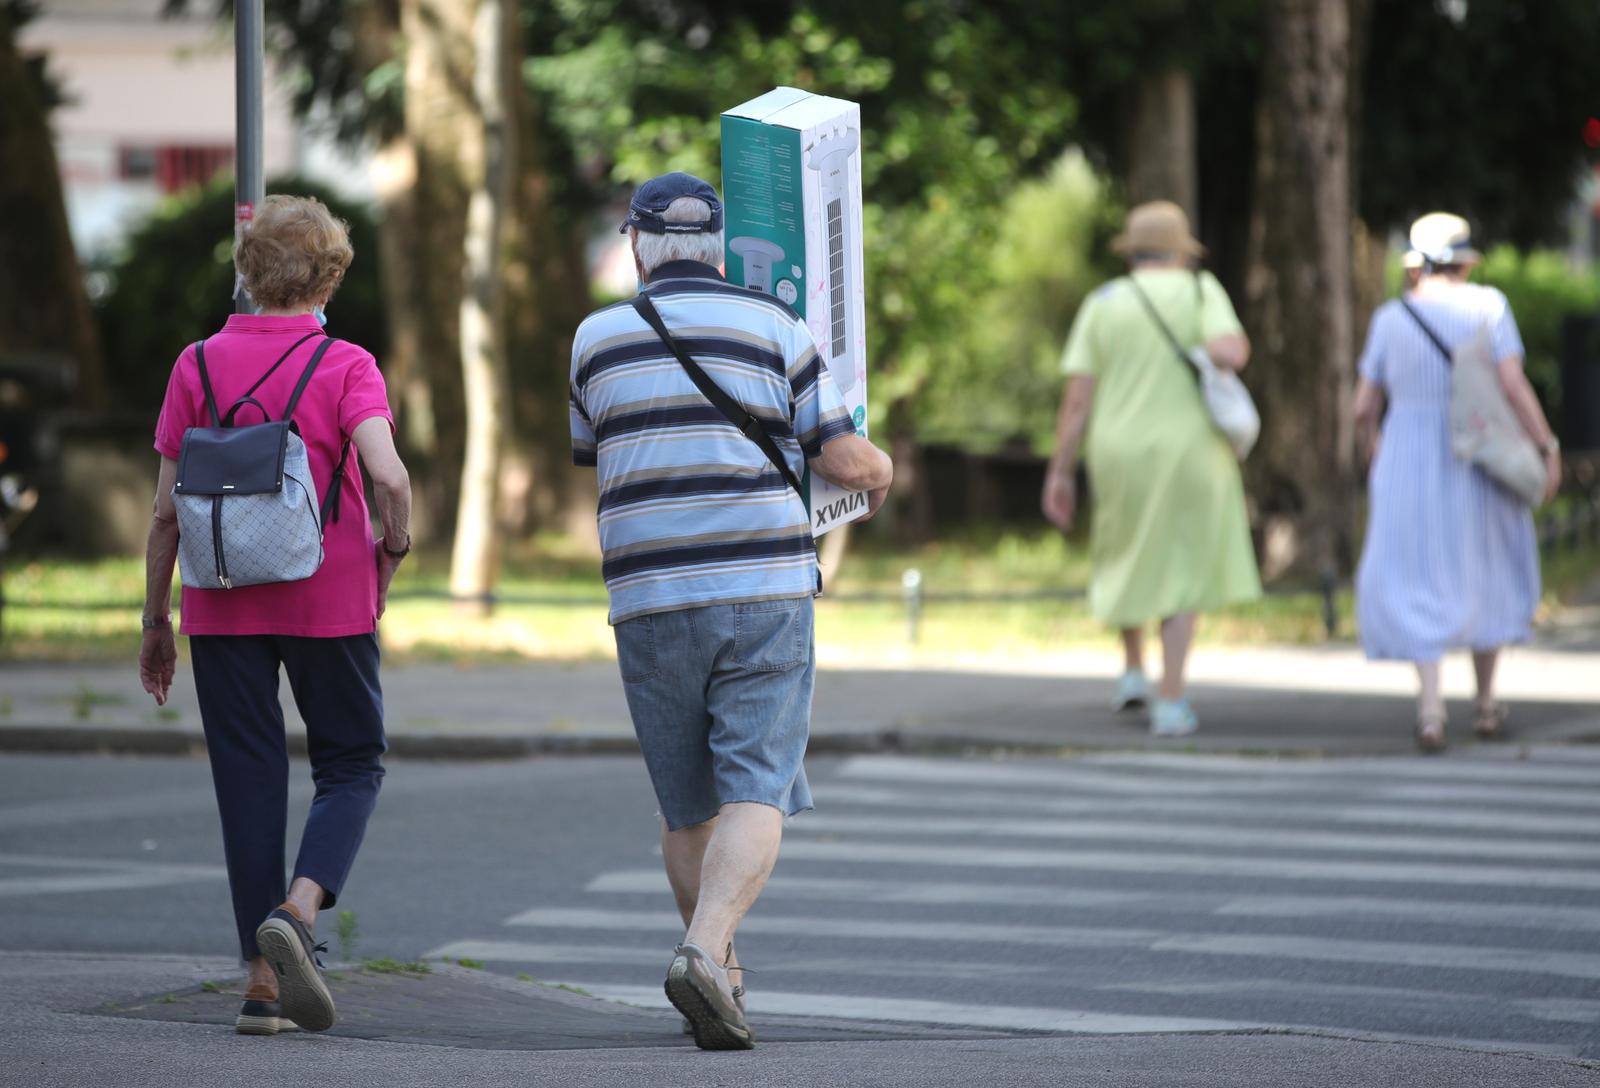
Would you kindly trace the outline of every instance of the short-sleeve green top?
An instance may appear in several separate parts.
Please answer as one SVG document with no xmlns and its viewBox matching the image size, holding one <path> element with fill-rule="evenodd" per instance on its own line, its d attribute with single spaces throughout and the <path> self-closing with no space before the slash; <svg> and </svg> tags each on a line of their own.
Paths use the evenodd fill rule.
<svg viewBox="0 0 1600 1088">
<path fill-rule="evenodd" d="M 1178 358 L 1125 277 L 1102 285 L 1081 306 L 1064 351 L 1062 369 L 1070 377 L 1093 377 L 1095 390 L 1085 447 L 1092 499 L 1090 608 L 1099 619 L 1116 627 L 1132 626 L 1186 612 L 1207 610 L 1257 598 L 1260 592 L 1238 464 L 1225 439 L 1212 426 L 1192 370 Z M 1242 329 L 1225 291 L 1211 273 L 1147 268 L 1132 275 L 1185 349 Z"/>
</svg>

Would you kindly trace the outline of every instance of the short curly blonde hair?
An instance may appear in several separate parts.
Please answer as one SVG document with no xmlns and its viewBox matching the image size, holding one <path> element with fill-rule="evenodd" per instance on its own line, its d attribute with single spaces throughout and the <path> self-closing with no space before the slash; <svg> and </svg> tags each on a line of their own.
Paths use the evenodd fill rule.
<svg viewBox="0 0 1600 1088">
<path fill-rule="evenodd" d="M 253 302 L 264 308 L 289 309 L 325 300 L 336 289 L 354 258 L 347 223 L 333 216 L 327 207 L 315 198 L 275 194 L 267 196 L 255 210 L 254 217 L 235 245 L 234 263 Z"/>
</svg>

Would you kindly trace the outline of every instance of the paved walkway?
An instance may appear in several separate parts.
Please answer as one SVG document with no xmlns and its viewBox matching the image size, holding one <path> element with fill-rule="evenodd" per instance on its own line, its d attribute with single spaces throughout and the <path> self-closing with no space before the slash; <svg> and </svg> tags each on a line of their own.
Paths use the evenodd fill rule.
<svg viewBox="0 0 1600 1088">
<path fill-rule="evenodd" d="M 1125 748 L 1161 747 L 1207 751 L 1360 754 L 1409 751 L 1414 676 L 1405 665 L 1367 663 L 1352 646 L 1199 650 L 1192 666 L 1192 696 L 1203 721 L 1200 733 L 1177 742 L 1152 740 L 1140 715 L 1114 714 L 1107 707 L 1118 662 L 1110 653 L 1076 651 L 1048 659 L 996 662 L 888 652 L 870 668 L 826 661 L 819 674 L 813 731 L 815 751 Z M 398 665 L 385 670 L 387 719 L 393 754 L 461 758 L 560 752 L 629 751 L 634 743 L 622 691 L 613 663 L 531 663 L 462 667 L 439 664 Z M 125 665 L 0 665 L 0 750 L 113 750 L 156 753 L 194 751 L 203 744 L 192 679 L 181 665 L 169 706 L 158 711 L 140 689 L 132 661 Z M 1600 652 L 1576 635 L 1555 645 L 1511 650 L 1501 670 L 1501 695 L 1514 706 L 1510 738 L 1541 742 L 1600 740 Z M 1471 665 L 1459 656 L 1446 664 L 1446 689 L 1453 700 L 1452 735 L 1467 743 Z M 303 744 L 303 728 L 291 704 L 285 710 L 291 733 Z"/>
<path fill-rule="evenodd" d="M 907 1086 L 953 1088 L 979 1083 L 1015 1087 L 1060 1085 L 1065 1068 L 1083 1088 L 1266 1088 L 1391 1083 L 1433 1088 L 1489 1083 L 1514 1088 L 1562 1088 L 1593 1084 L 1597 1065 L 1581 1059 L 1321 1033 L 1116 1035 L 1013 1033 L 791 1018 L 763 1018 L 763 1039 L 752 1054 L 702 1054 L 676 1031 L 674 1015 L 610 1004 L 446 965 L 425 976 L 374 976 L 350 969 L 335 985 L 342 1021 L 324 1035 L 291 1032 L 272 1039 L 237 1036 L 226 1026 L 238 998 L 204 988 L 210 979 L 230 984 L 237 972 L 231 962 L 193 958 L 0 952 L 0 1015 L 6 1023 L 6 1067 L 40 1088 L 88 1084 L 169 1087 L 243 1081 L 266 1088 L 322 1083 L 382 1084 L 389 1088 L 444 1084 L 645 1086 L 671 1088 L 717 1084 Z"/>
</svg>

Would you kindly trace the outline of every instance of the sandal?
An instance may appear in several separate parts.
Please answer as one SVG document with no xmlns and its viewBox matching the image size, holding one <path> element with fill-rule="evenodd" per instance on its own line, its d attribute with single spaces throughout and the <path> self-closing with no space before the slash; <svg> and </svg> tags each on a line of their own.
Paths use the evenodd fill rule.
<svg viewBox="0 0 1600 1088">
<path fill-rule="evenodd" d="M 1446 747 L 1445 727 L 1447 718 L 1443 711 L 1420 714 L 1416 725 L 1415 738 L 1419 751 L 1425 754 L 1437 754 L 1443 752 Z"/>
<path fill-rule="evenodd" d="M 1495 701 L 1486 703 L 1482 702 L 1477 703 L 1473 721 L 1474 732 L 1480 739 L 1493 740 L 1501 738 L 1508 713 L 1506 705 Z"/>
</svg>

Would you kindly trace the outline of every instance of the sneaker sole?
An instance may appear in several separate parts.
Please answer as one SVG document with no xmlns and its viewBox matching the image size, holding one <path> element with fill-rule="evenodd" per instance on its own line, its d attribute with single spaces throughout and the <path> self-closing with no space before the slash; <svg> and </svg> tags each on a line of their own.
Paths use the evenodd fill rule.
<svg viewBox="0 0 1600 1088">
<path fill-rule="evenodd" d="M 275 1035 L 283 1030 L 281 1019 L 276 1017 L 267 1017 L 240 1015 L 236 1019 L 236 1033 L 244 1035 L 263 1036 Z"/>
<path fill-rule="evenodd" d="M 717 1013 L 713 1005 L 698 989 L 689 975 L 687 959 L 680 957 L 673 961 L 664 984 L 665 995 L 688 1022 L 698 1047 L 707 1050 L 753 1050 L 754 1043 L 750 1032 L 728 1022 Z"/>
<path fill-rule="evenodd" d="M 279 1002 L 284 1017 L 306 1031 L 324 1031 L 334 1024 L 336 1016 L 333 999 L 315 965 L 307 954 L 296 931 L 285 921 L 270 918 L 257 930 L 257 942 L 262 954 L 272 966 L 279 980 Z"/>
</svg>

